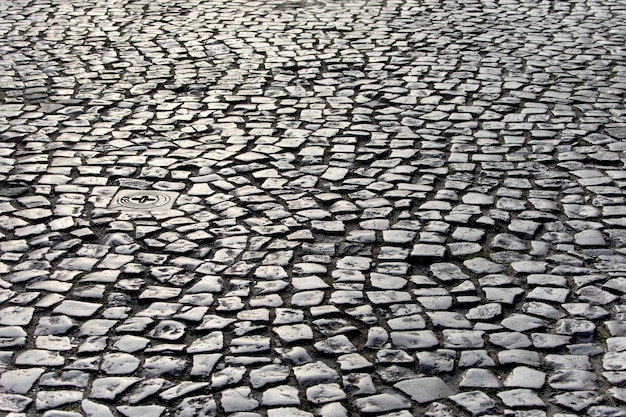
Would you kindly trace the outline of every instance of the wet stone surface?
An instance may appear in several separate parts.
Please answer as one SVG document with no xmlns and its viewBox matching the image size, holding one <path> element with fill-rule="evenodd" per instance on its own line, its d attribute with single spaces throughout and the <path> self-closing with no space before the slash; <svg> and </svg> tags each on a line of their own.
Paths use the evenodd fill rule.
<svg viewBox="0 0 626 417">
<path fill-rule="evenodd" d="M 626 210 L 624 206 L 626 139 L 626 5 L 616 0 L 564 2 L 358 1 L 354 2 L 179 0 L 64 1 L 22 0 L 0 3 L 0 414 L 10 416 L 272 417 L 425 416 L 605 417 L 626 416 Z"/>
</svg>

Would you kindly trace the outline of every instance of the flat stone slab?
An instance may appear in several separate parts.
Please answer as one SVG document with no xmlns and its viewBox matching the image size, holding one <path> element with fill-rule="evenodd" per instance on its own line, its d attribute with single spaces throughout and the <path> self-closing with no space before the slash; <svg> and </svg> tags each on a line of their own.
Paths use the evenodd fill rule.
<svg viewBox="0 0 626 417">
<path fill-rule="evenodd" d="M 446 398 L 454 394 L 454 391 L 441 379 L 437 377 L 425 377 L 405 380 L 395 384 L 394 387 L 402 391 L 411 397 L 412 400 L 421 404 L 431 402 L 440 399 Z"/>
</svg>

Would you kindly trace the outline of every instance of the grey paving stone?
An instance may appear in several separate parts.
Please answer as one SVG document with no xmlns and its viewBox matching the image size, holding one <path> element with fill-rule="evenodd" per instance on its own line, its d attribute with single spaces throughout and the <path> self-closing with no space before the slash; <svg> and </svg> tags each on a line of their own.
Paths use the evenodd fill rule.
<svg viewBox="0 0 626 417">
<path fill-rule="evenodd" d="M 426 377 L 407 380 L 397 383 L 393 386 L 410 396 L 412 400 L 420 404 L 427 403 L 440 399 L 446 398 L 454 393 L 453 392 L 444 381 L 436 377 Z"/>
<path fill-rule="evenodd" d="M 65 358 L 57 352 L 39 349 L 30 349 L 32 350 L 27 350 L 17 356 L 15 363 L 19 365 L 34 366 L 38 366 L 57 367 L 65 364 Z"/>
<path fill-rule="evenodd" d="M 624 356 L 623 352 L 608 352 L 603 359 L 603 366 L 605 370 L 624 370 L 624 365 L 620 362 Z"/>
<path fill-rule="evenodd" d="M 221 358 L 223 354 L 217 353 L 211 354 L 194 354 L 192 360 L 192 367 L 189 374 L 196 376 L 209 376 L 212 372 L 216 364 Z"/>
<path fill-rule="evenodd" d="M 463 373 L 462 378 L 459 385 L 465 388 L 501 388 L 501 383 L 497 377 L 495 376 L 493 372 L 487 369 L 482 369 L 472 368 L 467 370 Z"/>
<path fill-rule="evenodd" d="M 355 405 L 361 413 L 376 413 L 387 412 L 397 410 L 407 409 L 410 407 L 410 403 L 405 398 L 395 394 L 388 394 L 385 393 L 364 397 L 355 400 Z"/>
<path fill-rule="evenodd" d="M 448 329 L 468 329 L 472 327 L 471 322 L 464 317 L 463 314 L 451 312 L 436 311 L 438 312 L 426 312 L 433 326 Z"/>
<path fill-rule="evenodd" d="M 285 385 L 281 385 L 276 387 L 268 389 L 263 393 L 262 404 L 268 406 L 292 406 L 290 405 L 300 406 L 301 402 L 299 398 L 299 392 L 297 388 L 291 386 Z"/>
<path fill-rule="evenodd" d="M 579 338 L 587 338 L 594 334 L 596 329 L 595 324 L 588 320 L 576 319 L 562 319 L 557 321 L 556 326 L 556 331 L 558 334 L 575 336 Z"/>
<path fill-rule="evenodd" d="M 626 350 L 626 339 L 622 336 L 618 337 L 612 337 L 607 339 L 606 342 L 608 351 L 613 352 L 621 352 Z"/>
<path fill-rule="evenodd" d="M 501 399 L 505 406 L 515 408 L 533 408 L 531 407 L 541 408 L 545 407 L 545 403 L 535 392 L 529 389 L 515 389 L 498 393 L 497 396 Z"/>
<path fill-rule="evenodd" d="M 121 375 L 133 373 L 139 366 L 140 360 L 133 355 L 125 353 L 108 353 L 103 356 L 100 368 L 103 372 L 109 375 Z"/>
<path fill-rule="evenodd" d="M 35 402 L 35 406 L 37 410 L 49 410 L 61 406 L 78 402 L 82 400 L 82 392 L 71 390 L 58 390 L 54 391 L 38 391 Z"/>
<path fill-rule="evenodd" d="M 465 317 L 470 320 L 483 321 L 488 321 L 497 317 L 502 314 L 502 305 L 498 303 L 489 303 L 479 306 L 475 307 L 469 310 Z"/>
<path fill-rule="evenodd" d="M 492 274 L 499 273 L 505 271 L 503 266 L 490 261 L 482 257 L 478 257 L 464 262 L 463 264 L 469 269 L 473 272 L 477 274 Z"/>
<path fill-rule="evenodd" d="M 314 404 L 322 404 L 331 402 L 340 401 L 346 399 L 346 395 L 340 386 L 336 383 L 330 383 L 328 384 L 320 384 L 307 388 L 306 392 L 307 400 Z"/>
<path fill-rule="evenodd" d="M 444 347 L 454 349 L 475 349 L 484 347 L 484 342 L 483 338 L 484 332 L 480 331 L 466 330 L 453 330 L 447 329 L 442 331 Z"/>
<path fill-rule="evenodd" d="M 314 415 L 309 412 L 303 411 L 297 408 L 289 407 L 281 407 L 279 408 L 275 408 L 268 410 L 268 417 L 286 417 L 290 416 L 305 417 L 310 417 Z"/>
<path fill-rule="evenodd" d="M 512 314 L 501 321 L 501 324 L 508 329 L 519 332 L 521 332 L 547 327 L 549 323 L 547 321 L 523 314 Z"/>
<path fill-rule="evenodd" d="M 357 349 L 350 341 L 345 335 L 339 335 L 335 336 L 330 337 L 315 343 L 314 346 L 317 351 L 324 354 L 331 355 L 337 355 L 341 354 L 354 353 Z"/>
<path fill-rule="evenodd" d="M 456 351 L 444 349 L 440 349 L 434 352 L 417 352 L 416 354 L 418 361 L 419 371 L 426 375 L 432 375 L 451 372 L 454 370 L 454 364 L 456 357 Z"/>
<path fill-rule="evenodd" d="M 292 369 L 300 386 L 306 387 L 321 383 L 331 383 L 336 381 L 340 378 L 337 372 L 322 362 L 315 362 L 307 364 L 301 365 Z"/>
<path fill-rule="evenodd" d="M 453 402 L 467 411 L 474 416 L 484 414 L 496 408 L 497 403 L 483 392 L 477 391 L 470 391 L 463 393 L 454 395 L 449 397 Z"/>
<path fill-rule="evenodd" d="M 88 397 L 94 399 L 113 400 L 122 394 L 135 384 L 141 380 L 141 378 L 131 377 L 105 377 L 94 380 L 90 391 Z"/>
<path fill-rule="evenodd" d="M 493 358 L 491 358 L 486 350 L 465 350 L 461 352 L 459 359 L 459 368 L 480 367 L 492 367 L 497 365 Z"/>
<path fill-rule="evenodd" d="M 25 410 L 34 400 L 24 395 L 7 393 L 2 393 L 4 394 L 0 394 L 0 406 L 2 410 L 7 412 L 14 413 L 19 413 Z"/>
<path fill-rule="evenodd" d="M 547 303 L 535 301 L 531 301 L 523 304 L 522 307 L 522 311 L 528 314 L 532 314 L 536 316 L 543 317 L 547 319 L 559 319 L 565 317 L 565 313 Z"/>
<path fill-rule="evenodd" d="M 435 263 L 430 266 L 430 269 L 434 276 L 441 280 L 445 282 L 452 280 L 465 280 L 470 277 L 462 271 L 460 267 L 455 264 L 451 263 Z"/>
<path fill-rule="evenodd" d="M 391 332 L 390 335 L 394 346 L 401 349 L 408 349 L 410 350 L 431 348 L 438 345 L 439 341 L 433 331 L 429 330 L 419 330 L 417 331 L 399 331 Z"/>
<path fill-rule="evenodd" d="M 572 392 L 559 393 L 551 398 L 551 402 L 552 402 L 567 410 L 571 410 L 575 412 L 580 412 L 594 405 L 601 404 L 603 397 L 599 395 L 594 391 L 574 391 Z"/>
<path fill-rule="evenodd" d="M 519 332 L 501 332 L 497 333 L 492 333 L 488 336 L 489 338 L 489 343 L 509 349 L 522 348 L 526 348 L 532 345 L 531 339 L 524 334 Z"/>
<path fill-rule="evenodd" d="M 126 417 L 133 417 L 141 415 L 155 417 L 161 416 L 166 409 L 165 407 L 156 405 L 148 405 L 144 406 L 120 406 L 116 407 L 116 410 Z"/>
<path fill-rule="evenodd" d="M 498 362 L 502 365 L 526 365 L 530 367 L 538 367 L 540 363 L 540 358 L 538 352 L 530 350 L 518 349 L 510 349 L 498 353 Z"/>
<path fill-rule="evenodd" d="M 176 412 L 180 414 L 191 413 L 199 414 L 202 413 L 208 414 L 212 412 L 216 412 L 217 406 L 215 399 L 210 395 L 199 395 L 186 398 L 175 408 Z"/>
<path fill-rule="evenodd" d="M 6 370 L 0 377 L 0 384 L 5 392 L 19 394 L 27 394 L 35 383 L 44 372 L 45 368 L 30 368 L 26 369 Z"/>
<path fill-rule="evenodd" d="M 417 244 L 413 246 L 411 254 L 412 257 L 419 258 L 431 258 L 440 259 L 444 257 L 446 250 L 445 246 L 436 245 L 428 244 Z"/>
<path fill-rule="evenodd" d="M 503 382 L 504 387 L 514 387 L 534 389 L 539 389 L 544 386 L 546 379 L 546 373 L 535 369 L 523 366 L 515 367 Z"/>
</svg>

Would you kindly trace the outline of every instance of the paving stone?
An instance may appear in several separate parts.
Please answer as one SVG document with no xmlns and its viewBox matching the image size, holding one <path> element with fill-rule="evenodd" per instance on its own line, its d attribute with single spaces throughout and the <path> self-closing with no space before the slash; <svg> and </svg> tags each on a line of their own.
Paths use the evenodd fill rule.
<svg viewBox="0 0 626 417">
<path fill-rule="evenodd" d="M 515 408 L 530 408 L 532 407 L 541 408 L 545 407 L 545 404 L 539 396 L 533 391 L 529 389 L 513 389 L 515 390 L 502 391 L 496 395 L 501 399 L 505 406 Z"/>
<path fill-rule="evenodd" d="M 108 400 L 113 400 L 122 394 L 132 386 L 141 380 L 140 378 L 130 377 L 105 377 L 94 380 L 88 398 Z"/>
<path fill-rule="evenodd" d="M 376 355 L 377 362 L 384 363 L 411 363 L 415 362 L 415 358 L 404 350 L 396 349 L 381 349 Z"/>
<path fill-rule="evenodd" d="M 333 336 L 321 341 L 314 344 L 314 346 L 318 352 L 331 355 L 336 355 L 356 352 L 356 348 L 345 335 L 336 335 L 338 336 Z"/>
<path fill-rule="evenodd" d="M 191 393 L 210 385 L 205 382 L 198 382 L 186 381 L 179 384 L 160 393 L 159 397 L 166 401 L 171 401 L 189 393 Z"/>
<path fill-rule="evenodd" d="M 593 391 L 574 391 L 572 392 L 559 393 L 551 398 L 551 402 L 561 407 L 575 412 L 579 412 L 588 408 L 593 405 L 600 404 L 604 398 Z"/>
<path fill-rule="evenodd" d="M 499 273 L 505 270 L 503 266 L 490 261 L 484 258 L 479 257 L 464 262 L 464 266 L 465 266 L 473 272 L 477 274 L 490 274 Z"/>
<path fill-rule="evenodd" d="M 435 263 L 430 266 L 430 269 L 434 276 L 441 280 L 445 282 L 453 280 L 465 280 L 470 277 L 462 271 L 461 268 L 454 264 L 450 263 Z"/>
<path fill-rule="evenodd" d="M 539 389 L 543 387 L 546 379 L 546 375 L 544 372 L 523 366 L 515 367 L 503 382 L 504 387 L 514 387 L 534 389 Z"/>
<path fill-rule="evenodd" d="M 394 346 L 401 349 L 425 349 L 437 346 L 439 342 L 434 332 L 427 330 L 420 330 L 418 331 L 405 331 L 391 332 L 390 335 Z"/>
<path fill-rule="evenodd" d="M 496 408 L 497 403 L 487 395 L 479 391 L 470 391 L 463 393 L 454 395 L 449 397 L 450 400 L 467 411 L 474 416 L 484 414 Z"/>
<path fill-rule="evenodd" d="M 308 401 L 314 404 L 322 404 L 336 401 L 340 401 L 346 398 L 346 395 L 339 385 L 340 384 L 334 383 L 330 383 L 328 384 L 321 384 L 310 387 L 306 390 L 306 395 Z"/>
<path fill-rule="evenodd" d="M 417 244 L 414 245 L 411 253 L 411 257 L 418 258 L 429 258 L 440 259 L 444 257 L 446 250 L 445 246 L 436 245 L 428 244 Z"/>
<path fill-rule="evenodd" d="M 233 385 L 239 383 L 243 379 L 245 372 L 245 367 L 228 367 L 214 372 L 211 379 L 211 388 L 220 388 L 229 385 Z M 235 398 L 237 391 L 233 391 Z"/>
<path fill-rule="evenodd" d="M 42 366 L 57 367 L 65 364 L 65 358 L 56 352 L 38 349 L 31 349 L 22 353 L 16 358 L 15 363 L 19 365 L 36 366 Z"/>
<path fill-rule="evenodd" d="M 484 332 L 480 331 L 460 330 L 449 330 L 447 329 L 443 331 L 443 343 L 446 348 L 457 349 L 472 349 L 481 348 L 484 346 L 484 342 L 483 338 Z"/>
<path fill-rule="evenodd" d="M 5 392 L 19 394 L 27 394 L 35 383 L 44 372 L 44 368 L 31 368 L 27 369 L 18 369 L 10 371 L 5 371 L 0 378 L 0 384 Z"/>
<path fill-rule="evenodd" d="M 470 321 L 466 319 L 463 315 L 459 313 L 437 311 L 439 312 L 428 312 L 426 313 L 430 319 L 431 322 L 434 327 L 439 327 L 447 329 L 467 329 L 473 327 Z"/>
<path fill-rule="evenodd" d="M 0 310 L 0 324 L 7 326 L 19 326 L 28 325 L 32 319 L 35 310 L 31 307 L 26 307 L 14 306 L 12 307 L 8 307 Z"/>
<path fill-rule="evenodd" d="M 301 403 L 299 396 L 299 392 L 297 388 L 287 385 L 282 385 L 265 390 L 262 399 L 262 404 L 266 406 L 295 406 L 299 407 Z"/>
<path fill-rule="evenodd" d="M 176 413 L 179 415 L 197 415 L 215 413 L 217 410 L 217 405 L 215 399 L 210 395 L 199 395 L 186 398 L 176 407 Z"/>
<path fill-rule="evenodd" d="M 452 390 L 444 381 L 437 377 L 427 377 L 423 378 L 419 378 L 406 380 L 397 383 L 393 386 L 411 397 L 412 400 L 420 404 L 427 403 L 440 399 L 446 398 L 453 394 Z"/>
<path fill-rule="evenodd" d="M 486 367 L 491 367 L 496 366 L 496 362 L 491 358 L 486 350 L 466 350 L 462 351 L 459 359 L 459 368 L 467 368 L 475 366 Z"/>
<path fill-rule="evenodd" d="M 418 364 L 420 372 L 427 375 L 432 375 L 451 372 L 454 370 L 454 364 L 456 357 L 456 351 L 444 349 L 440 349 L 434 352 L 417 352 L 416 355 L 418 360 Z"/>
<path fill-rule="evenodd" d="M 0 409 L 7 412 L 12 413 L 19 413 L 25 410 L 34 400 L 23 395 L 17 394 L 4 393 L 0 395 Z"/>
<path fill-rule="evenodd" d="M 258 388 L 270 383 L 279 382 L 283 381 L 287 379 L 289 375 L 289 370 L 286 366 L 278 365 L 267 365 L 261 368 L 250 372 L 250 382 L 254 388 Z"/>
<path fill-rule="evenodd" d="M 558 334 L 574 336 L 578 337 L 583 339 L 588 338 L 594 334 L 596 329 L 595 324 L 588 320 L 574 319 L 562 319 L 557 321 L 556 326 L 556 331 Z"/>
<path fill-rule="evenodd" d="M 580 301 L 589 303 L 594 304 L 606 305 L 611 303 L 618 298 L 613 294 L 603 290 L 595 286 L 590 285 L 579 289 L 576 292 Z"/>
<path fill-rule="evenodd" d="M 501 321 L 501 324 L 508 329 L 519 332 L 523 332 L 525 331 L 532 330 L 544 327 L 548 327 L 548 323 L 547 321 L 523 314 L 512 314 Z"/>
<path fill-rule="evenodd" d="M 192 366 L 190 372 L 191 375 L 196 376 L 204 376 L 208 377 L 213 371 L 217 362 L 222 358 L 222 354 L 218 353 L 211 354 L 194 354 L 192 360 Z"/>
<path fill-rule="evenodd" d="M 498 303 L 489 303 L 479 306 L 475 307 L 469 310 L 465 317 L 470 320 L 483 321 L 488 321 L 497 317 L 502 314 L 502 305 Z"/>
<path fill-rule="evenodd" d="M 400 397 L 399 395 L 383 393 L 366 397 L 363 397 L 355 400 L 355 405 L 361 413 L 376 413 L 387 412 L 397 410 L 407 409 L 410 407 L 410 403 L 404 397 Z"/>
<path fill-rule="evenodd" d="M 624 357 L 623 352 L 608 352 L 603 359 L 603 366 L 605 370 L 624 370 L 624 365 L 620 362 Z"/>
<path fill-rule="evenodd" d="M 99 404 L 90 400 L 82 400 L 81 403 L 81 409 L 88 415 L 96 415 L 109 416 L 113 415 L 110 409 L 106 406 L 102 404 Z"/>
<path fill-rule="evenodd" d="M 518 332 L 501 332 L 497 333 L 491 333 L 489 336 L 489 343 L 508 349 L 522 348 L 526 348 L 532 345 L 531 340 L 525 334 Z"/>
<path fill-rule="evenodd" d="M 567 298 L 569 294 L 569 290 L 560 288 L 544 287 L 537 287 L 530 291 L 527 297 L 529 299 L 556 302 L 564 303 Z"/>
<path fill-rule="evenodd" d="M 131 354 L 123 353 L 111 353 L 103 356 L 103 359 L 100 368 L 104 373 L 111 375 L 132 374 L 139 366 L 140 360 Z"/>
<path fill-rule="evenodd" d="M 153 394 L 173 386 L 173 384 L 164 379 L 158 378 L 146 379 L 135 384 L 122 398 L 125 401 L 131 404 L 136 404 Z"/>
<path fill-rule="evenodd" d="M 413 314 L 415 315 L 404 316 L 391 319 L 387 321 L 388 326 L 393 330 L 408 330 L 423 329 L 426 327 L 426 323 L 422 315 L 418 314 Z"/>
<path fill-rule="evenodd" d="M 145 376 L 152 377 L 157 377 L 163 375 L 180 375 L 188 363 L 185 359 L 168 356 L 162 355 L 164 356 L 155 356 L 147 358 L 144 362 L 142 369 Z"/>
<path fill-rule="evenodd" d="M 293 371 L 300 386 L 307 387 L 315 384 L 324 383 L 331 383 L 336 381 L 340 378 L 337 372 L 322 362 L 315 362 L 312 363 L 301 365 L 294 368 Z"/>
<path fill-rule="evenodd" d="M 397 303 L 409 301 L 411 299 L 410 294 L 400 291 L 386 290 L 384 291 L 367 291 L 366 294 L 367 298 L 375 305 L 381 305 Z"/>
<path fill-rule="evenodd" d="M 369 368 L 373 366 L 373 364 L 360 354 L 356 353 L 347 353 L 349 354 L 340 355 L 337 359 L 339 366 L 342 371 L 355 371 L 364 369 Z"/>
<path fill-rule="evenodd" d="M 154 405 L 147 405 L 145 406 L 120 406 L 116 407 L 116 410 L 126 417 L 136 417 L 142 415 L 148 417 L 158 417 L 162 415 L 166 408 L 162 406 Z"/>
<path fill-rule="evenodd" d="M 82 392 L 71 390 L 57 390 L 55 391 L 39 391 L 37 394 L 35 404 L 37 410 L 49 410 L 61 406 L 78 402 L 82 400 Z"/>
<path fill-rule="evenodd" d="M 540 362 L 539 353 L 534 351 L 521 349 L 509 349 L 511 350 L 502 351 L 498 353 L 498 360 L 501 365 L 526 365 L 530 367 L 538 367 Z"/>
<path fill-rule="evenodd" d="M 459 385 L 465 388 L 501 388 L 501 383 L 497 377 L 495 376 L 493 372 L 487 369 L 481 369 L 473 368 L 469 369 L 463 373 L 462 378 Z"/>
<path fill-rule="evenodd" d="M 289 407 L 281 407 L 279 408 L 275 408 L 268 410 L 268 417 L 287 417 L 291 416 L 302 417 L 312 417 L 314 414 L 304 411 L 297 408 Z"/>
</svg>

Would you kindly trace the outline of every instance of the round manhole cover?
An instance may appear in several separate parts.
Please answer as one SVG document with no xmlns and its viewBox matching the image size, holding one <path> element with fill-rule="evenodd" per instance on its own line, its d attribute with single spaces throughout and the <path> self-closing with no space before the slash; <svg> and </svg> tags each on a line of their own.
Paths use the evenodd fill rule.
<svg viewBox="0 0 626 417">
<path fill-rule="evenodd" d="M 143 190 L 126 190 L 124 191 L 120 191 L 114 198 L 111 204 L 111 208 L 135 210 L 145 210 L 150 211 L 167 210 L 171 208 L 178 193 L 161 191 Z"/>
</svg>

